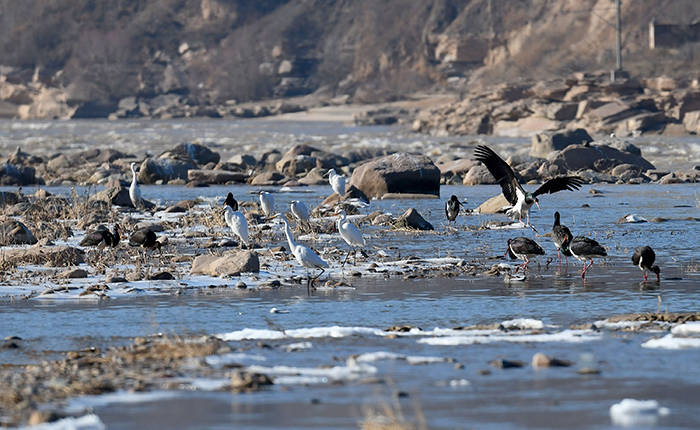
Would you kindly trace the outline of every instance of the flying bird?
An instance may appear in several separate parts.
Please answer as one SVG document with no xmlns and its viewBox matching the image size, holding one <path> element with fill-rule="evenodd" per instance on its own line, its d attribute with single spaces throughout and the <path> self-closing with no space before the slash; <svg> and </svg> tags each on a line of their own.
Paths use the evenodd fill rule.
<svg viewBox="0 0 700 430">
<path fill-rule="evenodd" d="M 238 203 L 231 192 L 229 192 L 226 197 L 224 204 L 230 207 L 234 211 L 238 211 Z"/>
<path fill-rule="evenodd" d="M 569 244 L 568 248 L 573 256 L 584 263 L 584 265 L 581 276 L 584 280 L 587 271 L 593 264 L 593 258 L 607 256 L 607 252 L 598 242 L 593 239 L 582 236 L 576 236 Z M 586 260 L 589 260 L 590 264 L 586 265 Z"/>
<path fill-rule="evenodd" d="M 362 233 L 357 226 L 347 219 L 346 212 L 341 210 L 337 222 L 338 231 L 341 237 L 351 248 L 346 257 L 343 263 L 343 268 L 346 262 L 352 252 L 354 258 L 358 248 L 366 245 L 365 239 L 363 237 Z"/>
<path fill-rule="evenodd" d="M 81 240 L 80 245 L 83 246 L 98 246 L 102 248 L 106 246 L 116 247 L 119 243 L 121 239 L 120 234 L 120 225 L 115 223 L 113 231 L 109 231 L 105 226 L 101 225 L 96 228 L 96 229 L 86 233 L 85 237 Z"/>
<path fill-rule="evenodd" d="M 129 188 L 129 195 L 131 202 L 134 207 L 138 209 L 142 206 L 142 197 L 140 188 L 137 181 L 136 168 L 135 170 L 136 163 L 132 162 L 130 166 L 132 174 L 132 180 L 131 184 Z"/>
<path fill-rule="evenodd" d="M 510 256 L 511 259 L 519 259 L 524 261 L 524 263 L 516 268 L 516 272 L 521 268 L 525 270 L 530 261 L 530 258 L 546 254 L 542 247 L 533 240 L 525 237 L 517 237 L 512 239 L 508 239 L 507 246 L 507 250 L 503 257 Z"/>
<path fill-rule="evenodd" d="M 500 185 L 504 196 L 511 206 L 506 212 L 506 215 L 513 218 L 517 217 L 520 222 L 524 216 L 526 219 L 526 226 L 530 226 L 529 217 L 529 209 L 534 203 L 539 207 L 538 195 L 553 193 L 564 190 L 577 190 L 585 182 L 582 178 L 575 176 L 562 176 L 553 178 L 546 181 L 536 190 L 532 193 L 525 191 L 518 181 L 511 167 L 491 149 L 484 145 L 478 145 L 475 150 L 475 159 L 482 162 Z"/>
<path fill-rule="evenodd" d="M 655 273 L 657 278 L 657 282 L 661 281 L 660 280 L 660 270 L 659 266 L 654 264 L 655 260 L 655 253 L 651 247 L 647 246 L 637 247 L 634 252 L 632 256 L 632 261 L 635 266 L 638 266 L 643 273 L 643 278 L 646 282 L 647 278 L 647 271 L 651 271 Z"/>
<path fill-rule="evenodd" d="M 226 223 L 234 234 L 240 239 L 241 243 L 248 246 L 248 242 L 249 234 L 248 225 L 247 221 L 245 217 L 242 213 L 238 211 L 234 211 L 229 205 L 225 205 L 224 219 Z"/>
<path fill-rule="evenodd" d="M 561 262 L 561 254 L 563 253 L 565 257 L 571 256 L 569 249 L 569 244 L 573 237 L 572 233 L 567 226 L 560 224 L 560 214 L 557 210 L 554 215 L 554 222 L 552 230 L 552 239 L 558 252 L 558 257 L 559 265 Z"/>
<path fill-rule="evenodd" d="M 291 251 L 298 263 L 306 269 L 307 277 L 307 292 L 310 292 L 310 288 L 315 280 L 319 278 L 325 271 L 328 265 L 319 255 L 309 248 L 296 242 L 293 237 L 287 221 L 283 216 L 279 215 L 279 218 L 283 221 L 286 237 Z M 316 276 L 312 277 L 309 276 L 309 270 L 320 269 L 320 273 Z"/>
<path fill-rule="evenodd" d="M 456 219 L 459 213 L 460 209 L 464 205 L 458 199 L 455 195 L 452 195 L 449 200 L 445 204 L 445 213 L 448 220 L 448 227 L 451 222 L 456 222 Z"/>
<path fill-rule="evenodd" d="M 334 192 L 342 198 L 345 194 L 345 187 L 346 179 L 343 175 L 337 174 L 334 169 L 330 169 L 326 174 L 329 178 L 329 182 Z"/>
<path fill-rule="evenodd" d="M 261 191 L 259 197 L 261 208 L 264 214 L 269 217 L 274 214 L 274 207 L 275 203 L 273 195 L 265 191 Z"/>
</svg>

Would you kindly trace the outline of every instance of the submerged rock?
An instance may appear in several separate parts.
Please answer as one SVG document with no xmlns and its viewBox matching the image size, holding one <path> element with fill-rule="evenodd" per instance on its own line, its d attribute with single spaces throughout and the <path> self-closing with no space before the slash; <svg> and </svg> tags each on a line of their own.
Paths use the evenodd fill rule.
<svg viewBox="0 0 700 430">
<path fill-rule="evenodd" d="M 238 251 L 221 257 L 213 255 L 204 255 L 196 257 L 192 263 L 190 274 L 198 274 L 212 276 L 234 276 L 249 272 L 259 272 L 260 268 L 259 258 L 257 253 L 253 251 Z"/>
<path fill-rule="evenodd" d="M 532 367 L 535 368 L 558 367 L 567 367 L 573 364 L 569 361 L 556 358 L 548 356 L 542 353 L 537 353 L 533 355 L 532 362 Z"/>
<path fill-rule="evenodd" d="M 350 180 L 350 184 L 355 186 L 370 198 L 379 198 L 388 193 L 403 193 L 439 195 L 440 179 L 440 171 L 437 167 L 427 156 L 404 153 L 397 153 L 374 160 L 366 162 L 355 169 Z"/>
<path fill-rule="evenodd" d="M 416 209 L 410 208 L 395 221 L 392 225 L 393 228 L 401 228 L 421 230 L 434 230 L 434 227 L 420 215 Z"/>
</svg>

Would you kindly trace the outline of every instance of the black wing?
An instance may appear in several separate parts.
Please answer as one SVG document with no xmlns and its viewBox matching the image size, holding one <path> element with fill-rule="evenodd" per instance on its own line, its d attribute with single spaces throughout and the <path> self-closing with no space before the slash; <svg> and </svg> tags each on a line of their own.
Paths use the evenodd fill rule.
<svg viewBox="0 0 700 430">
<path fill-rule="evenodd" d="M 519 188 L 523 194 L 526 194 L 519 184 L 511 167 L 490 148 L 483 145 L 478 145 L 475 150 L 475 159 L 483 163 L 501 186 L 505 198 L 511 205 L 515 205 L 518 199 L 516 191 Z"/>
<path fill-rule="evenodd" d="M 107 242 L 106 234 L 109 233 L 105 230 L 97 230 L 88 232 L 80 243 L 81 246 L 96 246 L 103 242 Z"/>
<path fill-rule="evenodd" d="M 560 191 L 567 190 L 573 191 L 579 189 L 585 182 L 583 178 L 575 176 L 564 176 L 551 179 L 542 184 L 533 194 L 533 198 L 539 195 L 553 193 Z"/>
</svg>

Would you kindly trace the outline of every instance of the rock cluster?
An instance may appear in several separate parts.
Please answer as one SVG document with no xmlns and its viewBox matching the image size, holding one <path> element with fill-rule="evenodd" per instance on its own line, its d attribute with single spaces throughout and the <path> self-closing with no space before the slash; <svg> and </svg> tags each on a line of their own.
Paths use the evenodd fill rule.
<svg viewBox="0 0 700 430">
<path fill-rule="evenodd" d="M 672 134 L 698 133 L 700 129 L 700 87 L 683 88 L 670 78 L 658 78 L 641 80 L 625 77 L 611 82 L 609 75 L 604 72 L 594 73 L 575 73 L 566 78 L 547 81 L 512 84 L 504 84 L 489 88 L 478 88 L 469 93 L 460 101 L 420 112 L 413 124 L 413 130 L 434 135 L 459 135 L 492 134 L 504 136 L 529 136 L 548 130 L 554 131 L 569 130 L 582 127 L 596 134 L 613 132 L 619 135 L 646 133 L 650 132 Z"/>
</svg>

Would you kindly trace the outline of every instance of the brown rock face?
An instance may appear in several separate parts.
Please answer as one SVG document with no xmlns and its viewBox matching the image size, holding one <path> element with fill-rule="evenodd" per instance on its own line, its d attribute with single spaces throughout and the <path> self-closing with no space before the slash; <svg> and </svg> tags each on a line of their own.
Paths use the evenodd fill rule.
<svg viewBox="0 0 700 430">
<path fill-rule="evenodd" d="M 259 272 L 260 265 L 257 253 L 250 251 L 240 251 L 229 254 L 220 257 L 212 255 L 204 255 L 196 257 L 192 264 L 190 274 L 199 274 L 213 276 L 235 276 L 245 272 Z"/>
<path fill-rule="evenodd" d="M 613 160 L 615 164 L 627 163 L 639 167 L 642 171 L 655 168 L 652 164 L 641 156 L 627 152 L 620 151 L 607 145 L 594 145 L 590 146 L 578 145 L 573 145 L 566 148 L 558 154 L 552 163 L 564 166 L 570 170 L 592 169 L 598 171 L 607 169 L 599 168 L 601 164 L 595 165 L 600 160 Z"/>
<path fill-rule="evenodd" d="M 416 209 L 410 208 L 395 221 L 394 220 L 393 227 L 396 228 L 402 228 L 418 230 L 434 230 L 432 224 L 425 220 Z"/>
<path fill-rule="evenodd" d="M 440 177 L 440 171 L 428 157 L 421 155 L 414 155 L 406 153 L 397 153 L 364 163 L 355 169 L 349 183 L 355 186 L 370 198 L 381 198 L 384 194 L 393 193 L 430 194 L 439 195 Z"/>
<path fill-rule="evenodd" d="M 530 155 L 536 157 L 546 158 L 549 153 L 553 151 L 560 151 L 570 145 L 591 143 L 593 139 L 585 129 L 580 128 L 578 129 L 559 132 L 547 132 L 538 134 L 532 137 L 532 142 L 530 151 Z"/>
</svg>

